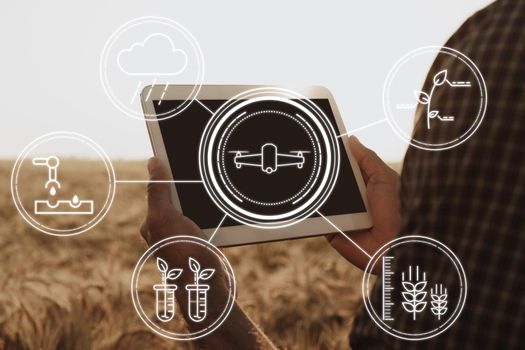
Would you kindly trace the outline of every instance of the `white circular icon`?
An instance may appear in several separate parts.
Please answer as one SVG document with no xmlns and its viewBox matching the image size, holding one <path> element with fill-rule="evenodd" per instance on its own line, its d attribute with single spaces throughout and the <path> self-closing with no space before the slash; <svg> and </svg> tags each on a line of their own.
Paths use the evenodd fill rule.
<svg viewBox="0 0 525 350">
<path fill-rule="evenodd" d="M 442 243 L 429 237 L 412 235 L 400 237 L 391 241 L 380 248 L 371 258 L 365 270 L 362 282 L 362 294 L 366 310 L 374 322 L 387 333 L 397 338 L 414 341 L 432 338 L 443 332 L 453 324 L 459 316 L 465 304 L 467 293 L 467 281 L 464 269 L 456 255 Z M 439 277 L 432 275 L 438 264 L 440 271 Z M 372 272 L 376 272 L 379 276 L 374 286 L 375 280 L 372 276 Z M 417 259 L 412 253 L 418 250 Z"/>
<path fill-rule="evenodd" d="M 184 27 L 171 19 L 160 17 L 141 17 L 125 23 L 112 34 L 106 43 L 102 52 L 100 62 L 100 77 L 104 91 L 114 106 L 127 115 L 141 120 L 151 118 L 158 120 L 174 117 L 183 111 L 196 97 L 199 93 L 204 76 L 204 59 L 200 46 L 192 34 Z M 193 89 L 188 89 L 188 95 L 175 103 L 172 108 L 152 115 L 144 114 L 141 107 L 141 93 L 145 101 L 155 98 L 153 106 L 160 106 L 170 84 L 183 85 L 191 85 Z M 160 96 L 153 97 L 152 92 L 155 85 L 163 87 Z"/>
<path fill-rule="evenodd" d="M 134 307 L 140 318 L 151 330 L 164 337 L 176 340 L 191 340 L 200 338 L 209 334 L 219 327 L 226 319 L 231 311 L 235 301 L 236 293 L 236 284 L 233 270 L 224 254 L 217 248 L 207 241 L 193 236 L 182 236 L 169 237 L 151 246 L 141 257 L 134 269 L 131 284 L 131 294 Z M 169 260 L 160 257 L 159 251 L 169 249 L 178 253 L 179 266 L 173 266 Z M 213 289 L 219 286 L 228 288 L 227 293 Z M 187 322 L 192 324 L 191 331 L 187 331 Z M 209 261 L 214 261 L 214 267 L 210 266 Z M 216 271 L 218 265 L 223 271 Z M 220 278 L 224 279 L 221 281 L 213 281 Z"/>
<path fill-rule="evenodd" d="M 204 131 L 199 150 L 199 167 L 206 190 L 218 207 L 238 222 L 261 228 L 274 228 L 288 226 L 311 215 L 325 202 L 334 187 L 339 172 L 339 148 L 335 131 L 330 122 L 321 110 L 310 100 L 292 91 L 274 88 L 258 88 L 243 93 L 231 99 L 217 110 Z"/>
<path fill-rule="evenodd" d="M 67 236 L 79 234 L 88 230 L 101 221 L 108 211 L 113 201 L 115 193 L 115 176 L 113 167 L 108 157 L 102 148 L 93 141 L 85 136 L 72 132 L 54 132 L 40 137 L 26 146 L 17 159 L 13 168 L 11 178 L 11 191 L 15 206 L 25 221 L 38 230 L 51 235 L 62 236 Z M 82 158 L 77 157 L 80 152 Z"/>
<path fill-rule="evenodd" d="M 413 146 L 425 150 L 436 151 L 449 149 L 463 143 L 474 134 L 481 124 L 485 114 L 487 105 L 487 88 L 483 77 L 475 63 L 462 53 L 452 48 L 428 46 L 416 49 L 408 53 L 396 62 L 386 78 L 383 90 L 383 106 L 388 122 L 395 133 L 403 140 Z M 433 77 L 425 83 L 414 80 L 414 76 L 425 75 L 431 67 L 429 74 Z M 414 134 L 414 115 L 420 126 Z"/>
</svg>

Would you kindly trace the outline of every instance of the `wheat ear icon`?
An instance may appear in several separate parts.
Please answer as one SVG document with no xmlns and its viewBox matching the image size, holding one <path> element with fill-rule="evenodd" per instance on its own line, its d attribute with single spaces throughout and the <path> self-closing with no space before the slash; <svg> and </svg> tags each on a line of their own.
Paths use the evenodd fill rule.
<svg viewBox="0 0 525 350">
<path fill-rule="evenodd" d="M 405 272 L 402 272 L 402 284 L 404 291 L 402 292 L 402 296 L 405 301 L 401 303 L 405 311 L 413 315 L 413 320 L 417 319 L 416 318 L 416 314 L 422 312 L 425 308 L 427 304 L 425 300 L 427 293 L 425 290 L 427 284 L 425 271 L 422 273 L 422 277 L 420 281 L 419 266 L 416 266 L 415 271 L 415 276 L 413 276 L 412 271 L 412 267 L 413 266 L 409 265 L 408 274 L 408 279 L 405 279 Z"/>
<path fill-rule="evenodd" d="M 431 300 L 431 312 L 437 316 L 438 320 L 440 320 L 442 316 L 448 311 L 447 305 L 447 296 L 448 298 L 447 289 L 441 284 L 439 284 L 439 291 L 438 289 L 438 285 L 437 283 L 433 289 L 432 287 L 430 292 Z"/>
</svg>

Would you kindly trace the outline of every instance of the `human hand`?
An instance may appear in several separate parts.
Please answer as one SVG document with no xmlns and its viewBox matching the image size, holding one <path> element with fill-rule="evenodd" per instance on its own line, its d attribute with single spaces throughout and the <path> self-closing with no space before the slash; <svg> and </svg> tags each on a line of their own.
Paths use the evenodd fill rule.
<svg viewBox="0 0 525 350">
<path fill-rule="evenodd" d="M 162 182 L 170 179 L 168 171 L 158 158 L 151 158 L 148 163 L 148 169 L 151 181 L 148 185 L 147 195 L 148 201 L 148 212 L 147 217 L 141 228 L 141 234 L 150 246 L 168 237 L 184 235 L 205 238 L 201 230 L 193 221 L 186 217 L 174 207 L 171 201 L 170 183 Z M 158 250 L 156 255 L 166 261 L 170 267 L 177 267 L 188 266 L 189 257 L 196 259 L 201 265 L 215 270 L 214 278 L 208 282 L 214 289 L 214 298 L 210 298 L 208 305 L 209 315 L 208 319 L 213 320 L 213 315 L 221 313 L 224 302 L 228 297 L 229 289 L 226 285 L 226 273 L 223 269 L 220 261 L 217 256 L 202 246 L 191 243 L 180 242 L 175 246 L 168 245 Z M 187 306 L 184 302 L 187 298 L 185 290 L 181 288 L 177 295 L 177 299 L 182 310 L 186 310 Z M 191 274 L 183 274 L 178 280 L 184 284 L 192 283 Z M 191 329 L 194 323 L 187 317 L 186 321 Z"/>
<path fill-rule="evenodd" d="M 148 170 L 152 181 L 148 185 L 148 212 L 147 217 L 141 228 L 141 234 L 148 244 L 152 245 L 168 237 L 180 235 L 195 236 L 201 238 L 206 238 L 201 230 L 193 221 L 186 217 L 174 207 L 171 201 L 171 193 L 169 183 L 157 181 L 170 180 L 169 173 L 159 159 L 151 158 L 148 163 Z M 205 320 L 197 324 L 186 316 L 188 312 L 187 293 L 184 288 L 180 288 L 175 295 L 191 332 L 211 326 L 220 316 L 224 309 L 225 301 L 228 300 L 230 291 L 226 284 L 226 273 L 223 269 L 221 261 L 207 250 L 188 243 L 181 243 L 176 250 L 169 246 L 163 248 L 158 251 L 157 255 L 161 257 L 171 266 L 186 266 L 190 257 L 196 258 L 204 267 L 215 269 L 214 278 L 206 282 L 213 291 L 208 299 L 207 309 L 208 313 Z M 228 317 L 220 327 L 214 331 L 212 336 L 199 338 L 198 343 L 201 348 L 241 349 L 275 349 L 271 342 L 245 314 L 235 302 Z M 184 280 L 184 273 L 179 280 L 183 284 L 193 283 L 191 280 Z"/>
<path fill-rule="evenodd" d="M 171 201 L 171 193 L 170 184 L 162 181 L 170 180 L 168 171 L 158 158 L 151 158 L 148 162 L 148 169 L 151 181 L 148 185 L 147 193 L 148 207 L 148 211 L 147 216 L 140 230 L 142 236 L 150 246 L 163 239 L 176 235 L 183 235 L 196 236 L 200 238 L 204 238 L 202 231 L 194 222 L 180 213 L 173 205 Z"/>
<path fill-rule="evenodd" d="M 364 178 L 366 186 L 366 195 L 370 214 L 374 225 L 370 229 L 344 233 L 371 256 L 383 245 L 394 238 L 400 229 L 400 206 L 398 193 L 399 183 L 399 175 L 379 158 L 376 153 L 362 145 L 355 136 L 351 136 L 348 140 L 351 151 L 358 163 Z M 368 257 L 340 233 L 326 235 L 331 245 L 346 259 L 359 268 L 364 269 L 369 261 Z"/>
</svg>

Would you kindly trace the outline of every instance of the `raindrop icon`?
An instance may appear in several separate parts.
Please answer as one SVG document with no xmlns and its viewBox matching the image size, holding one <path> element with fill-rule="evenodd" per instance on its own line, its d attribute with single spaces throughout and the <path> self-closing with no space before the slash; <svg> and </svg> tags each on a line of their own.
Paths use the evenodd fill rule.
<svg viewBox="0 0 525 350">
<path fill-rule="evenodd" d="M 51 195 L 54 196 L 56 195 L 56 191 L 55 187 L 51 187 L 50 192 Z"/>
<path fill-rule="evenodd" d="M 72 203 L 76 205 L 77 204 L 79 203 L 79 199 L 77 195 L 74 195 L 73 199 L 72 197 Z"/>
</svg>

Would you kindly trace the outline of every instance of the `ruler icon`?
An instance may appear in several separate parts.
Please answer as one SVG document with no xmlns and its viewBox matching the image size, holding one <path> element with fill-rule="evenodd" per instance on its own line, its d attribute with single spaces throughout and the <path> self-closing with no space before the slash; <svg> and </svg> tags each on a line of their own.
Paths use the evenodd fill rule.
<svg viewBox="0 0 525 350">
<path fill-rule="evenodd" d="M 392 276 L 394 273 L 392 270 L 391 264 L 394 257 L 392 256 L 382 256 L 382 303 L 383 301 L 382 310 L 382 319 L 385 321 L 392 321 L 393 319 L 391 315 L 391 309 L 394 304 L 392 300 L 392 291 L 394 288 L 392 285 Z"/>
</svg>

